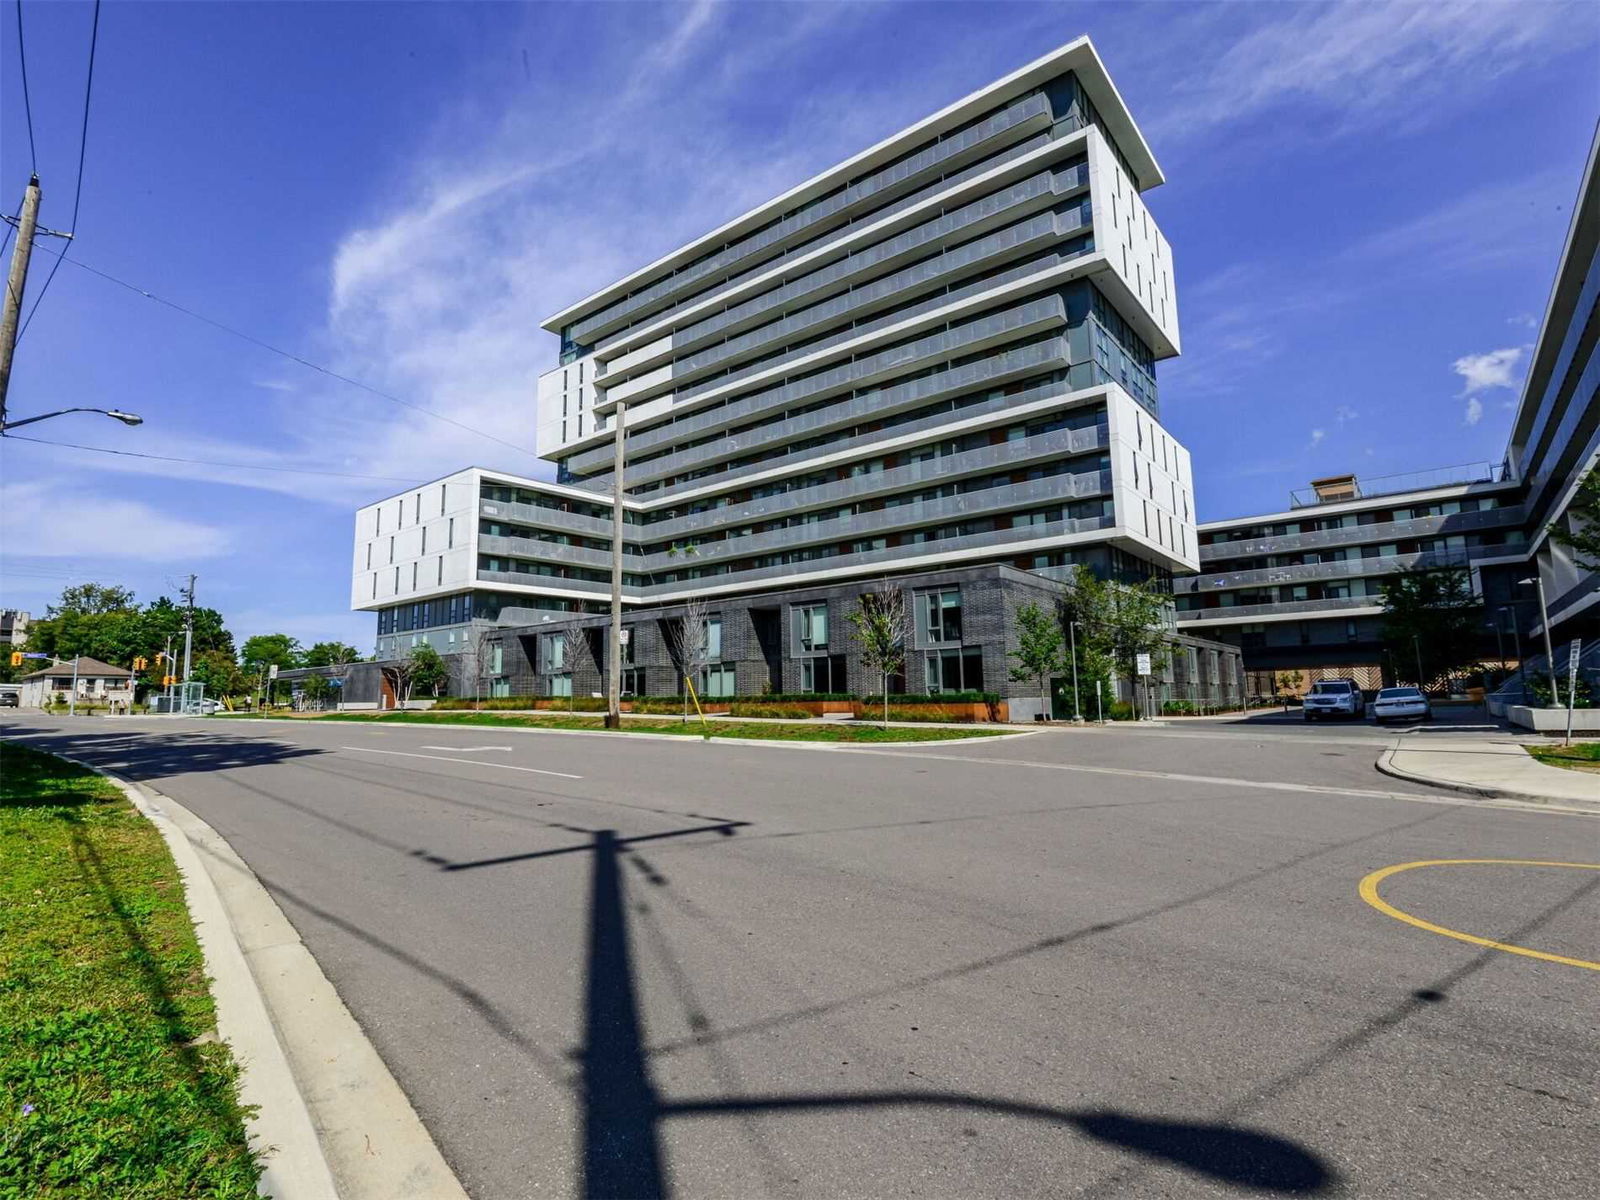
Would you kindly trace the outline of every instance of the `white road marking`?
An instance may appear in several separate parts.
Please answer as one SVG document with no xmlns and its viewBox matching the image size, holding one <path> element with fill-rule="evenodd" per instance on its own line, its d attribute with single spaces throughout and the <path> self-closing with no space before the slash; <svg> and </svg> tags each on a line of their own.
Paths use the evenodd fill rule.
<svg viewBox="0 0 1600 1200">
<path fill-rule="evenodd" d="M 421 754 L 361 747 L 343 746 L 340 749 L 349 751 L 459 763 L 495 769 L 504 769 L 578 780 L 584 778 L 579 775 L 507 764 L 485 762 L 481 760 L 426 754 Z"/>
<path fill-rule="evenodd" d="M 511 752 L 514 747 L 495 745 L 473 746 L 454 746 L 422 745 L 419 749 L 428 750 L 453 751 L 464 753 L 495 751 Z"/>
</svg>

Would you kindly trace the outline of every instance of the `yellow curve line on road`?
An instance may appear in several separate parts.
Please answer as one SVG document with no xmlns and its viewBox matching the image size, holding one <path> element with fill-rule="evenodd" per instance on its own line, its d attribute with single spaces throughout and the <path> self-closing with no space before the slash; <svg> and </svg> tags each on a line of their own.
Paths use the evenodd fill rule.
<svg viewBox="0 0 1600 1200">
<path fill-rule="evenodd" d="M 1423 930 L 1468 943 L 1528 957 L 1600 972 L 1600 962 L 1559 955 L 1484 938 L 1431 923 L 1397 908 L 1381 898 L 1378 886 L 1391 875 L 1417 868 L 1457 865 L 1505 865 L 1600 870 L 1600 864 L 1537 860 L 1485 858 L 1473 859 L 1422 860 L 1393 865 L 1374 871 L 1360 881 L 1359 890 L 1362 899 L 1382 913 Z"/>
</svg>

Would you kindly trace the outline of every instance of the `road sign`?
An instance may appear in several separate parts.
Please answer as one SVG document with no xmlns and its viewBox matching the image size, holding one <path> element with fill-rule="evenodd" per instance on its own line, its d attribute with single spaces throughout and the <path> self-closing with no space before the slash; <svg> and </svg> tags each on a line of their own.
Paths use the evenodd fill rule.
<svg viewBox="0 0 1600 1200">
<path fill-rule="evenodd" d="M 21 656 L 25 659 L 47 659 L 51 657 L 48 653 L 24 652 Z"/>
<path fill-rule="evenodd" d="M 269 666 L 268 677 L 271 680 L 276 680 L 279 673 L 279 668 L 277 664 L 273 664 Z"/>
<path fill-rule="evenodd" d="M 1575 677 L 1579 663 L 1581 648 L 1581 638 L 1574 638 L 1569 646 L 1568 672 L 1570 677 Z"/>
<path fill-rule="evenodd" d="M 1136 673 L 1140 676 L 1149 676 L 1152 672 L 1152 668 L 1151 655 L 1147 653 L 1140 653 L 1136 655 Z"/>
<path fill-rule="evenodd" d="M 629 645 L 631 638 L 631 630 L 627 629 L 620 630 L 620 644 L 624 646 Z"/>
</svg>

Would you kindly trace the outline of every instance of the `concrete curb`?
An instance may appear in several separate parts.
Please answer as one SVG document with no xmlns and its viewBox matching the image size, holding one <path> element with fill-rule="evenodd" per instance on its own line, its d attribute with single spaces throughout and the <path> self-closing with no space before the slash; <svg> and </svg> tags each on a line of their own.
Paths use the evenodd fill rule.
<svg viewBox="0 0 1600 1200">
<path fill-rule="evenodd" d="M 241 1064 L 241 1100 L 260 1109 L 247 1131 L 266 1162 L 259 1190 L 280 1200 L 468 1200 L 465 1193 L 391 1073 L 274 900 L 243 861 L 210 825 L 164 794 L 102 771 L 163 834 L 184 880 L 187 903 L 199 937 L 218 1012 L 218 1030 Z"/>
<path fill-rule="evenodd" d="M 1484 786 L 1444 780 L 1410 771 L 1394 763 L 1394 756 L 1409 749 L 1404 747 L 1391 747 L 1380 753 L 1375 765 L 1378 771 L 1389 776 L 1424 786 L 1490 799 L 1512 800 L 1575 813 L 1600 814 L 1600 804 L 1591 807 L 1575 805 L 1561 798 L 1510 789 Z"/>
</svg>

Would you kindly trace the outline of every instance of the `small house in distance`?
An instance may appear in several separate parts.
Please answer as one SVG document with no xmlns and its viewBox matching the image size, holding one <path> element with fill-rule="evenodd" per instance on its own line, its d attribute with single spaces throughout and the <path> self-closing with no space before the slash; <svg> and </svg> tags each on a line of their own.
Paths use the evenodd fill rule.
<svg viewBox="0 0 1600 1200">
<path fill-rule="evenodd" d="M 131 705 L 134 699 L 133 676 L 131 671 L 86 656 L 73 660 L 57 663 L 26 676 L 21 681 L 21 706 L 40 708 L 53 701 L 57 695 L 70 696 L 75 692 L 77 701 Z"/>
</svg>

